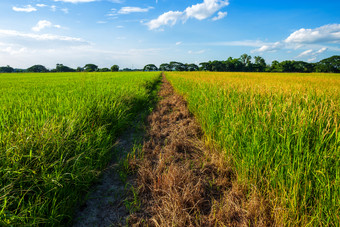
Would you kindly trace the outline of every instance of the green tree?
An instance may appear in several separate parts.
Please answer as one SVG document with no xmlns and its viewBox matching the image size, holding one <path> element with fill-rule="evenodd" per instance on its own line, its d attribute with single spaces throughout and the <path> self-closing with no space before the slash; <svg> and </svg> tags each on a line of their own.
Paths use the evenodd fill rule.
<svg viewBox="0 0 340 227">
<path fill-rule="evenodd" d="M 173 62 L 169 62 L 171 63 L 169 64 L 172 71 L 187 71 L 187 69 L 186 65 L 180 62 L 179 62 L 171 61 Z"/>
<path fill-rule="evenodd" d="M 110 72 L 110 69 L 108 68 L 103 68 L 99 69 L 99 72 Z"/>
<path fill-rule="evenodd" d="M 316 63 L 315 70 L 318 72 L 326 72 L 339 73 L 340 71 L 340 56 L 338 55 L 337 55 L 321 60 L 320 62 Z"/>
<path fill-rule="evenodd" d="M 265 61 L 262 57 L 258 56 L 256 56 L 254 57 L 255 61 L 255 62 L 253 66 L 253 70 L 257 72 L 264 72 L 267 66 Z"/>
<path fill-rule="evenodd" d="M 226 66 L 222 61 L 218 61 L 216 60 L 212 62 L 210 62 L 211 67 L 211 71 L 216 71 L 221 72 L 226 71 Z"/>
<path fill-rule="evenodd" d="M 115 72 L 119 71 L 119 66 L 117 65 L 113 65 L 111 68 L 112 73 L 113 72 Z"/>
<path fill-rule="evenodd" d="M 275 61 L 272 61 L 272 63 L 270 67 L 270 71 L 273 72 L 282 72 L 282 69 L 280 64 L 277 60 L 273 60 Z"/>
<path fill-rule="evenodd" d="M 191 63 L 193 64 L 186 64 L 187 71 L 198 71 L 199 69 L 199 67 L 195 64 Z"/>
<path fill-rule="evenodd" d="M 47 68 L 42 65 L 36 65 L 29 67 L 27 70 L 27 72 L 47 72 L 50 70 L 45 69 Z"/>
<path fill-rule="evenodd" d="M 250 55 L 244 54 L 242 55 L 241 55 L 239 59 L 240 59 L 240 60 L 243 65 L 243 71 L 252 71 L 252 66 L 251 59 L 252 57 Z"/>
<path fill-rule="evenodd" d="M 210 62 L 203 62 L 198 64 L 200 65 L 199 69 L 201 71 L 211 71 L 211 66 Z"/>
<path fill-rule="evenodd" d="M 160 65 L 159 70 L 162 71 L 171 71 L 171 69 L 170 64 L 166 63 L 164 63 Z"/>
<path fill-rule="evenodd" d="M 57 64 L 56 67 L 57 68 L 53 71 L 58 72 L 74 72 L 77 71 L 67 66 L 65 66 L 62 64 Z"/>
<path fill-rule="evenodd" d="M 159 69 L 153 64 L 150 64 L 146 65 L 143 69 L 143 71 L 156 71 Z"/>
<path fill-rule="evenodd" d="M 10 73 L 14 72 L 14 69 L 8 65 L 4 67 L 0 67 L 0 73 Z"/>
<path fill-rule="evenodd" d="M 98 70 L 98 66 L 94 64 L 86 64 L 84 67 L 84 71 L 89 72 L 94 72 Z"/>
</svg>

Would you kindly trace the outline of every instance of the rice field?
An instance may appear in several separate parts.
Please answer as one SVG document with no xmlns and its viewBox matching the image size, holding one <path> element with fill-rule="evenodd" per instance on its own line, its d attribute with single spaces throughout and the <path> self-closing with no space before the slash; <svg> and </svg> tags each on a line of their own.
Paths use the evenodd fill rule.
<svg viewBox="0 0 340 227">
<path fill-rule="evenodd" d="M 288 226 L 337 226 L 340 222 L 340 109 L 340 74 L 246 73 L 181 72 L 166 72 L 166 76 L 178 92 L 186 98 L 190 110 L 197 118 L 203 129 L 208 143 L 214 144 L 222 149 L 226 157 L 232 157 L 233 164 L 237 171 L 239 180 L 246 183 L 251 187 L 256 187 L 264 197 L 269 200 L 278 222 Z"/>
<path fill-rule="evenodd" d="M 117 138 L 123 130 L 132 125 L 136 117 L 145 111 L 149 112 L 152 108 L 155 85 L 159 80 L 159 72 L 143 73 L 139 72 L 123 73 L 110 73 L 55 73 L 39 74 L 0 74 L 0 222 L 0 226 L 7 225 L 19 226 L 26 225 L 32 226 L 43 225 L 66 225 L 70 221 L 76 206 L 84 199 L 84 195 L 106 165 L 114 152 L 114 145 Z"/>
</svg>

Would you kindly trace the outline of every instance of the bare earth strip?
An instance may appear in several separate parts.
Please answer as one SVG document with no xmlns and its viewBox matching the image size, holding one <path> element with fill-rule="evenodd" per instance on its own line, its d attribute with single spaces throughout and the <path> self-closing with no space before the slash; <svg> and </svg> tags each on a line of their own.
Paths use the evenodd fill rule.
<svg viewBox="0 0 340 227">
<path fill-rule="evenodd" d="M 125 226 L 126 220 L 129 216 L 129 212 L 124 204 L 124 200 L 130 196 L 125 184 L 119 174 L 121 168 L 119 165 L 120 161 L 126 158 L 127 154 L 132 150 L 135 143 L 136 143 L 135 138 L 142 137 L 141 132 L 132 128 L 122 135 L 118 141 L 114 149 L 116 150 L 118 157 L 114 158 L 109 166 L 104 170 L 100 181 L 89 195 L 84 205 L 76 213 L 73 226 L 76 227 L 94 226 L 98 227 L 119 226 Z"/>
<path fill-rule="evenodd" d="M 135 187 L 139 189 L 139 195 L 142 205 L 140 211 L 129 217 L 129 225 L 134 226 L 274 226 L 271 209 L 266 201 L 258 196 L 256 192 L 252 192 L 236 182 L 237 176 L 222 153 L 212 148 L 208 149 L 202 141 L 202 131 L 192 115 L 188 111 L 185 100 L 175 93 L 170 83 L 163 76 L 163 83 L 159 94 L 162 98 L 156 108 L 148 118 L 149 129 L 148 138 L 143 147 L 143 158 L 137 161 L 138 176 Z"/>
</svg>

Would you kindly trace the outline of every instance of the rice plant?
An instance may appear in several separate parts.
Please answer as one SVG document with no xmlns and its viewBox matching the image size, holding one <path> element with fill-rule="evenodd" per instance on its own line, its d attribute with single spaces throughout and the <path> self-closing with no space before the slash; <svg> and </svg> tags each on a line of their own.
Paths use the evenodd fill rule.
<svg viewBox="0 0 340 227">
<path fill-rule="evenodd" d="M 232 156 L 234 166 L 237 170 L 240 180 L 259 188 L 264 196 L 268 198 L 276 213 L 275 216 L 285 225 L 316 225 L 323 226 L 330 225 L 337 226 L 340 222 L 340 106 L 340 74 L 298 74 L 250 73 L 170 72 L 165 74 L 176 89 L 187 99 L 190 109 L 198 119 L 206 135 L 207 140 L 222 148 L 225 156 Z"/>
<path fill-rule="evenodd" d="M 152 106 L 152 96 L 155 96 L 155 85 L 159 80 L 159 73 L 60 73 L 38 74 L 0 74 L 0 221 L 0 225 L 27 225 L 34 226 L 41 225 L 56 226 L 69 224 L 75 207 L 84 199 L 84 195 L 106 165 L 114 152 L 113 148 L 117 138 L 124 129 L 132 124 L 135 118 L 143 111 L 149 111 Z"/>
</svg>

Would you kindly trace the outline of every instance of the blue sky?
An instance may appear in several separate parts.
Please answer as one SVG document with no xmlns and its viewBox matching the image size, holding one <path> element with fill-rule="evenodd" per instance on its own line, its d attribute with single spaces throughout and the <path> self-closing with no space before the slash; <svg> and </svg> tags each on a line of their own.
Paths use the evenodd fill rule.
<svg viewBox="0 0 340 227">
<path fill-rule="evenodd" d="M 141 68 L 145 65 L 151 63 L 158 65 L 172 61 L 179 61 L 185 63 L 198 63 L 210 60 L 224 60 L 231 56 L 236 58 L 245 53 L 254 56 L 262 56 L 268 64 L 275 60 L 299 60 L 314 62 L 333 55 L 340 55 L 340 0 L 315 1 L 311 0 L 265 0 L 261 1 L 243 0 L 143 0 L 136 1 L 123 0 L 0 0 L 0 66 L 9 65 L 13 67 L 26 68 L 35 64 L 41 64 L 53 69 L 57 63 L 73 67 L 82 66 L 91 62 L 101 67 L 110 67 L 116 63 L 122 68 Z"/>
</svg>

